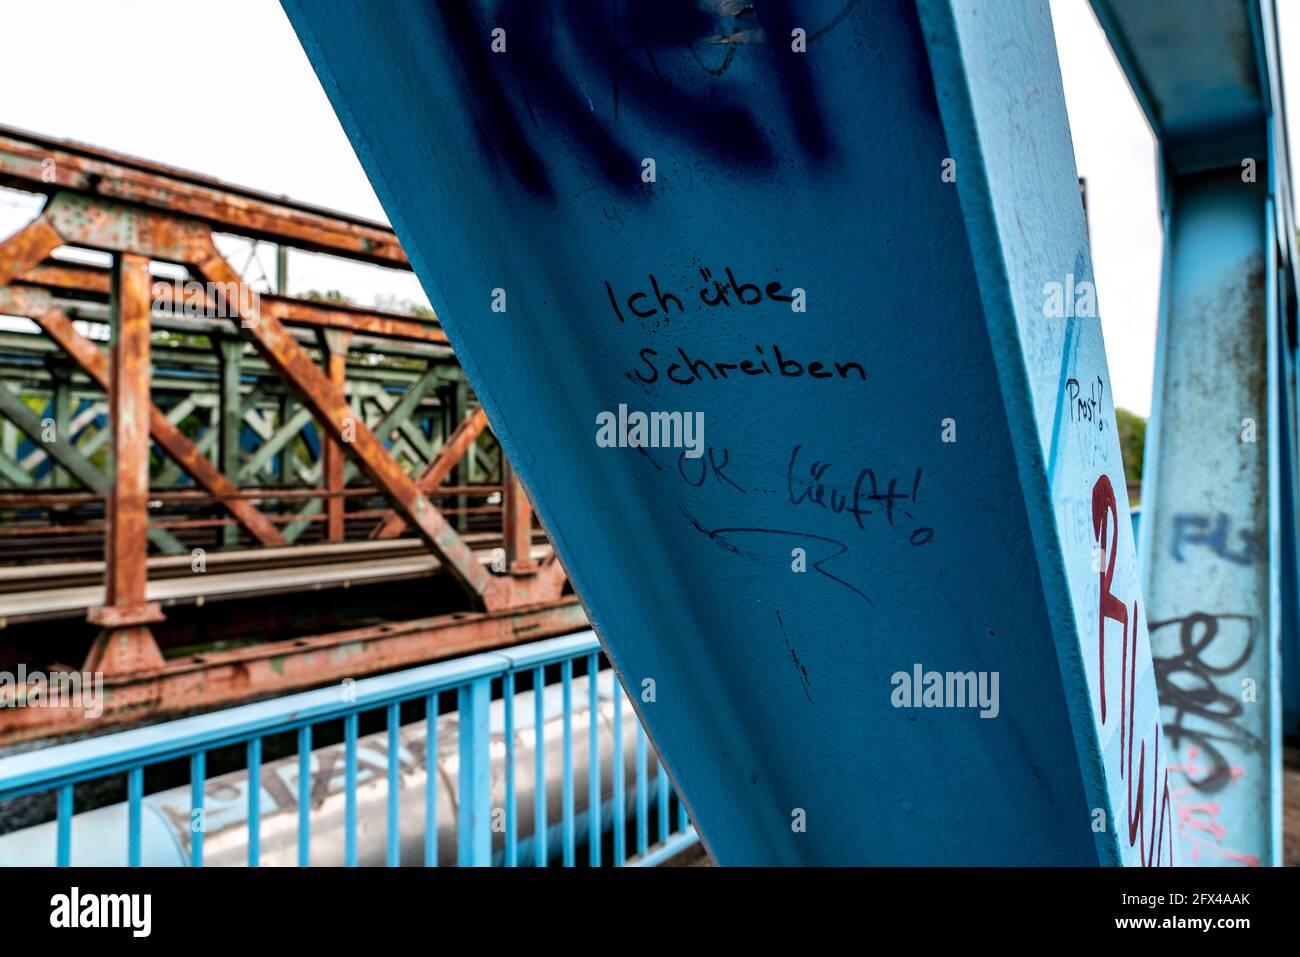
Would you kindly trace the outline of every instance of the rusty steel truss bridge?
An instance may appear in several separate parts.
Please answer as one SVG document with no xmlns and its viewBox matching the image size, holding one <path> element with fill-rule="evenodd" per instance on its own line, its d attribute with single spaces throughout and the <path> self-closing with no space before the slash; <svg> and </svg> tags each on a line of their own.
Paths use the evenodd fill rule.
<svg viewBox="0 0 1300 957">
<path fill-rule="evenodd" d="M 390 227 L 92 147 L 0 127 L 0 186 L 45 196 L 37 218 L 0 242 L 0 315 L 22 317 L 0 333 L 0 666 L 103 673 L 106 707 L 90 728 L 208 708 L 581 629 L 587 620 L 432 311 L 419 315 L 287 294 L 288 249 L 408 272 L 412 267 Z M 89 729 L 81 710 L 57 707 L 0 709 L 0 743 Z M 274 289 L 255 288 L 217 247 L 216 235 L 275 245 L 279 267 Z"/>
</svg>

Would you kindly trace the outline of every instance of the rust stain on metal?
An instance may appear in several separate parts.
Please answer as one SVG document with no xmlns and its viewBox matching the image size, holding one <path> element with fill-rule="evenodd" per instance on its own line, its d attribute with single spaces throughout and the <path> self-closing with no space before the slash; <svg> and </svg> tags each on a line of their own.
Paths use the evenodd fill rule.
<svg viewBox="0 0 1300 957">
<path fill-rule="evenodd" d="M 149 318 L 154 307 L 176 311 L 171 283 L 151 284 L 150 259 L 185 265 L 193 279 L 243 290 L 243 280 L 212 244 L 212 228 L 384 265 L 410 268 L 393 232 L 384 226 L 235 187 L 157 164 L 0 128 L 0 183 L 49 195 L 43 214 L 0 246 L 0 312 L 30 317 L 109 397 L 115 469 L 104 522 L 66 522 L 46 528 L 47 535 L 104 534 L 109 603 L 86 614 L 104 630 L 86 665 L 110 675 L 104 724 L 186 711 L 576 630 L 587 623 L 576 597 L 563 595 L 567 576 L 558 560 L 531 561 L 532 510 L 523 489 L 508 473 L 503 486 L 444 487 L 443 482 L 488 424 L 482 409 L 472 409 L 419 477 L 409 476 L 346 401 L 343 357 L 352 334 L 446 347 L 447 337 L 435 319 L 267 294 L 239 300 L 241 315 L 229 317 L 317 418 L 325 438 L 324 489 L 239 489 L 150 400 Z M 327 539 L 342 540 L 345 497 L 382 493 L 391 508 L 347 512 L 347 519 L 377 519 L 376 538 L 394 538 L 409 522 L 440 562 L 488 612 L 455 614 L 200 655 L 165 664 L 148 626 L 164 619 L 160 606 L 146 600 L 148 564 L 144 535 L 149 528 L 203 529 L 231 525 L 230 518 L 190 518 L 148 523 L 146 509 L 154 500 L 218 503 L 263 545 L 287 544 L 276 524 L 323 520 Z M 482 494 L 493 487 L 503 490 L 509 575 L 493 575 L 427 495 Z M 120 318 L 108 357 L 55 304 L 54 295 L 107 306 Z M 44 710 L 0 715 L 0 741 L 84 727 L 84 715 Z M 200 486 L 148 496 L 149 436 Z M 314 496 L 326 503 L 322 515 L 264 515 L 253 503 L 259 499 Z M 49 254 L 64 244 L 114 252 L 114 270 L 50 260 Z M 316 328 L 327 341 L 323 370 L 286 327 Z M 30 490 L 5 499 L 74 504 L 98 500 L 96 493 L 47 493 Z M 371 485 L 344 489 L 340 452 L 352 454 Z M 495 513 L 496 507 L 470 508 L 460 514 Z M 25 529 L 0 529 L 0 536 L 31 533 Z M 58 173 L 48 183 L 49 159 Z"/>
<path fill-rule="evenodd" d="M 503 529 L 507 566 L 512 575 L 531 574 L 536 571 L 536 563 L 531 559 L 533 512 L 531 504 L 522 483 L 504 455 L 502 461 L 504 483 L 503 500 Z"/>
<path fill-rule="evenodd" d="M 0 745 L 70 731 L 96 730 L 147 717 L 162 717 L 245 700 L 250 697 L 281 694 L 325 683 L 570 633 L 588 626 L 587 618 L 576 598 L 536 608 L 489 613 L 457 614 L 365 627 L 333 634 L 268 643 L 249 648 L 203 654 L 166 663 L 157 673 L 105 676 L 104 715 L 88 721 L 82 708 L 0 709 Z M 359 649 L 356 653 L 334 657 L 334 652 L 343 646 Z"/>
<path fill-rule="evenodd" d="M 204 490 L 217 498 L 225 509 L 263 545 L 278 546 L 288 544 L 283 535 L 253 503 L 240 498 L 237 486 L 214 465 L 201 452 L 160 409 L 150 403 L 148 409 L 148 431 L 163 450 Z M 78 332 L 67 315 L 58 310 L 29 316 L 107 392 L 109 385 L 109 361 L 95 344 Z"/>
<path fill-rule="evenodd" d="M 343 441 L 364 474 L 383 492 L 395 508 L 410 520 L 419 534 L 463 586 L 488 609 L 498 608 L 506 598 L 504 590 L 480 564 L 438 510 L 434 509 L 412 479 L 388 454 L 381 441 L 353 413 L 344 396 L 278 319 L 254 307 L 252 315 L 241 316 L 239 321 L 265 360 L 296 388 L 321 425 L 334 440 Z M 202 276 L 210 282 L 240 282 L 240 276 L 209 241 L 207 255 L 194 263 Z M 345 420 L 351 423 L 349 440 L 344 437 Z"/>
<path fill-rule="evenodd" d="M 47 138 L 0 126 L 0 185 L 48 194 L 64 187 L 200 220 L 213 227 L 243 233 L 273 242 L 284 242 L 314 251 L 334 253 L 394 268 L 411 268 L 394 232 L 385 225 L 236 186 L 182 170 L 74 142 Z M 52 183 L 45 180 L 51 167 L 56 172 Z"/>
<path fill-rule="evenodd" d="M 448 438 L 433 460 L 416 480 L 419 489 L 426 494 L 432 493 L 446 478 L 465 455 L 470 447 L 487 426 L 487 418 L 481 407 L 475 407 L 465 417 Z M 375 539 L 389 539 L 399 536 L 406 526 L 406 519 L 394 511 L 387 514 L 371 537 Z"/>
<path fill-rule="evenodd" d="M 56 249 L 64 244 L 62 237 L 46 217 L 42 216 L 0 245 L 0 286 L 6 286 L 18 275 L 37 265 Z"/>
<path fill-rule="evenodd" d="M 148 493 L 150 346 L 150 277 L 148 260 L 132 253 L 117 257 L 113 288 L 114 328 L 109 354 L 108 389 L 112 438 L 112 480 L 106 505 L 109 523 L 105 543 L 105 608 L 91 609 L 88 619 L 105 627 L 93 644 L 84 667 L 86 671 L 118 674 L 161 669 L 163 657 L 147 625 L 163 618 L 159 605 L 147 601 Z"/>
</svg>

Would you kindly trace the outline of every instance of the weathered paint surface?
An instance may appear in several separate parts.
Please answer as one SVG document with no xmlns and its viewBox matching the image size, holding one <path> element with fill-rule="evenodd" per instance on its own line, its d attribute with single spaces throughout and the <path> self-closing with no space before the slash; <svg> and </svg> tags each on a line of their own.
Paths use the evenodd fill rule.
<svg viewBox="0 0 1300 957">
<path fill-rule="evenodd" d="M 104 627 L 87 656 L 86 670 L 114 675 L 162 669 L 163 657 L 147 625 L 164 617 L 158 604 L 147 600 L 149 410 L 150 356 L 149 262 L 146 258 L 131 253 L 115 257 L 108 392 L 112 430 L 111 470 L 113 477 L 106 501 L 109 529 L 105 537 L 105 606 L 91 609 L 87 619 Z"/>
<path fill-rule="evenodd" d="M 305 248 L 363 259 L 394 268 L 409 268 L 406 257 L 391 231 L 383 225 L 242 188 L 194 173 L 69 141 L 41 137 L 0 126 L 0 183 L 11 188 L 54 193 L 64 188 L 203 220 L 212 226 L 250 234 L 274 242 L 284 241 Z"/>
<path fill-rule="evenodd" d="M 264 545 L 286 545 L 284 537 L 253 503 L 229 498 L 237 489 L 224 473 L 215 467 L 181 431 L 157 406 L 149 402 L 149 431 L 152 437 L 200 487 L 215 495 L 228 496 L 221 500 L 222 505 Z M 71 319 L 58 309 L 34 311 L 32 317 L 50 337 L 56 342 L 100 385 L 107 388 L 109 383 L 109 361 L 92 342 L 77 331 Z"/>
<path fill-rule="evenodd" d="M 286 8 L 508 454 L 524 480 L 636 705 L 720 863 L 1169 863 L 1171 848 L 1164 756 L 1126 497 L 1101 335 L 1096 318 L 1044 313 L 1044 287 L 1092 280 L 1049 17 L 1044 3 L 806 4 L 795 14 L 783 3 L 686 5 L 604 6 L 393 3 L 381 18 L 359 0 L 323 7 L 287 0 Z M 676 447 L 601 448 L 596 417 L 619 410 L 703 413 L 701 456 Z M 913 670 L 1001 676 L 998 717 L 985 721 L 976 709 L 896 706 Z"/>
<path fill-rule="evenodd" d="M 71 418 L 67 397 L 58 400 L 60 377 L 79 365 L 91 383 L 119 396 L 114 423 L 122 475 L 104 476 L 72 442 L 49 440 L 47 423 L 19 396 L 0 389 L 0 411 L 19 428 L 5 428 L 0 473 L 24 491 L 4 497 L 6 508 L 110 501 L 109 521 L 0 527 L 0 538 L 48 534 L 109 535 L 109 562 L 113 586 L 108 607 L 73 602 L 106 631 L 85 667 L 111 672 L 102 725 L 210 705 L 573 630 L 586 622 L 575 597 L 564 595 L 565 570 L 551 555 L 523 556 L 534 529 L 522 495 L 515 495 L 503 528 L 511 568 L 500 575 L 479 531 L 463 537 L 443 517 L 430 496 L 489 494 L 491 486 L 441 486 L 487 424 L 477 409 L 438 454 L 409 419 L 426 394 L 454 377 L 446 374 L 450 352 L 442 349 L 400 400 L 391 398 L 352 363 L 353 398 L 374 403 L 367 415 L 348 402 L 338 360 L 347 344 L 374 348 L 373 335 L 429 344 L 447 342 L 437 324 L 360 307 L 238 294 L 240 314 L 218 308 L 234 335 L 222 342 L 222 438 L 237 439 L 242 426 L 260 421 L 237 401 L 244 331 L 308 402 L 299 415 L 282 406 L 278 433 L 263 420 L 257 452 L 236 442 L 219 450 L 213 429 L 191 442 L 177 425 L 198 406 L 196 395 L 161 411 L 151 399 L 149 328 L 157 306 L 170 329 L 193 302 L 179 284 L 150 284 L 149 261 L 175 261 L 228 292 L 240 278 L 212 244 L 214 226 L 244 228 L 258 236 L 354 254 L 354 239 L 370 251 L 356 258 L 406 262 L 391 230 L 306 208 L 203 181 L 203 199 L 169 208 L 163 199 L 173 191 L 191 198 L 201 178 L 96 151 L 57 152 L 58 175 L 44 213 L 0 246 L 0 311 L 33 319 L 49 338 L 34 353 L 48 367 L 55 398 L 44 411 L 60 435 L 77 436 L 77 422 L 109 421 L 104 402 L 89 402 Z M 284 545 L 319 518 L 340 538 L 343 499 L 387 495 L 393 510 L 351 509 L 347 520 L 391 522 L 399 534 L 409 522 L 438 556 L 428 570 L 453 573 L 488 613 L 454 613 L 262 646 L 250 659 L 247 648 L 162 661 L 146 626 L 164 616 L 149 585 L 140 531 L 166 553 L 188 551 L 170 530 L 221 529 L 229 541 L 237 538 L 231 518 L 147 518 L 144 503 L 188 501 L 223 507 L 263 545 Z M 324 419 L 323 437 L 352 454 L 353 462 L 332 456 L 325 490 L 240 488 L 235 480 L 256 481 L 312 415 Z M 77 708 L 5 711 L 0 739 L 30 738 L 86 725 Z M 73 293 L 68 311 L 81 319 L 83 305 L 131 315 L 126 335 L 107 357 L 56 303 L 54 294 Z M 43 448 L 32 451 L 87 485 L 87 493 L 30 489 L 28 466 L 13 459 L 18 431 Z M 46 256 L 63 244 L 100 249 L 135 265 L 127 297 L 114 269 L 48 263 Z M 171 460 L 159 476 L 162 485 L 186 472 L 200 488 L 148 492 L 145 471 L 150 437 Z M 314 326 L 331 346 L 333 369 L 322 371 L 287 326 Z M 15 141 L 0 130 L 0 181 L 32 184 L 4 153 Z M 429 467 L 417 481 L 398 462 L 398 444 L 412 443 Z M 308 499 L 297 515 L 263 513 L 259 499 Z M 311 547 L 257 554 L 255 561 L 283 569 Z M 133 180 L 129 200 L 109 199 L 118 176 Z M 364 471 L 378 484 L 369 488 L 347 483 Z M 317 427 L 308 425 L 305 438 L 319 446 Z M 164 391 L 177 389 L 164 372 Z M 491 506 L 461 511 L 484 514 Z"/>
<path fill-rule="evenodd" d="M 1269 112 L 1276 111 L 1275 35 L 1270 2 L 1216 0 L 1212 17 L 1180 0 L 1129 6 L 1094 0 L 1094 6 L 1160 142 L 1162 199 L 1166 246 L 1155 383 L 1142 490 L 1144 588 L 1171 772 L 1171 795 L 1181 862 L 1198 865 L 1280 864 L 1281 647 L 1284 634 L 1295 642 L 1293 402 L 1284 350 L 1294 350 L 1283 312 L 1282 286 L 1292 282 L 1290 260 L 1290 221 L 1285 126 Z"/>
<path fill-rule="evenodd" d="M 1267 863 L 1272 840 L 1269 788 L 1273 690 L 1269 686 L 1273 617 L 1270 610 L 1269 497 L 1270 418 L 1265 291 L 1263 190 L 1244 186 L 1236 169 L 1225 173 L 1178 180 L 1173 190 L 1169 308 L 1162 332 L 1164 371 L 1158 396 L 1161 432 L 1170 439 L 1156 446 L 1158 483 L 1149 485 L 1152 549 L 1149 576 L 1150 624 L 1166 730 L 1170 743 L 1178 833 L 1188 863 Z"/>
<path fill-rule="evenodd" d="M 984 186 L 961 193 L 1035 546 L 1101 862 L 1146 865 L 1174 863 L 1169 781 L 1135 547 L 1084 223 L 1073 197 L 1077 182 L 1055 61 L 1044 51 L 1009 60 L 1007 50 L 1028 51 L 1049 15 L 1033 3 L 991 18 L 979 3 L 922 3 L 946 126 L 954 157 Z"/>
</svg>

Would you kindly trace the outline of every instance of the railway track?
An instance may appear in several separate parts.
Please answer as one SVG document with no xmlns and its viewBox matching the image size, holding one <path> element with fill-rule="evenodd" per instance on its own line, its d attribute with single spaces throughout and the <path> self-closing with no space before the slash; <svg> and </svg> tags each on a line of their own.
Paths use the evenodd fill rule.
<svg viewBox="0 0 1300 957">
<path fill-rule="evenodd" d="M 204 557 L 204 571 L 196 571 L 190 555 L 150 557 L 147 597 L 164 607 L 350 587 L 355 585 L 423 578 L 442 572 L 442 564 L 418 539 L 325 543 L 290 548 L 214 552 Z M 104 561 L 79 561 L 36 566 L 0 568 L 0 620 L 7 626 L 32 622 L 84 617 L 87 611 L 105 602 Z M 488 532 L 468 534 L 464 537 L 481 563 L 491 565 L 494 549 L 501 548 L 502 536 Z M 532 557 L 539 561 L 551 553 L 548 545 L 534 544 Z"/>
</svg>

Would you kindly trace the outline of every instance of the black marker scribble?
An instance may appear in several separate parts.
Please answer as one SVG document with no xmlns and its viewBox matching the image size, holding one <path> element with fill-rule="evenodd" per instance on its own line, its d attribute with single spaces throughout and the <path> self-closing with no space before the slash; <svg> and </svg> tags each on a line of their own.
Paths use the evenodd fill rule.
<svg viewBox="0 0 1300 957">
<path fill-rule="evenodd" d="M 721 17 L 690 0 L 662 0 L 654 4 L 544 4 L 528 0 L 502 0 L 491 13 L 466 0 L 439 0 L 430 6 L 447 35 L 461 74 L 463 95 L 473 100 L 480 150 L 515 176 L 528 191 L 552 199 L 555 186 L 541 147 L 528 132 L 544 123 L 559 125 L 572 151 L 585 157 L 612 187 L 631 194 L 642 185 L 638 175 L 641 153 L 618 138 L 618 132 L 595 107 L 592 91 L 609 89 L 614 117 L 631 105 L 650 123 L 663 126 L 721 161 L 749 168 L 770 169 L 778 159 L 766 132 L 774 123 L 767 91 L 781 91 L 785 116 L 802 151 L 818 163 L 831 154 L 829 130 L 806 55 L 792 50 L 791 31 L 803 23 L 787 0 L 763 0 Z M 679 51 L 691 52 L 706 75 L 719 76 L 736 56 L 754 57 L 772 76 L 759 92 L 722 81 L 688 89 L 655 58 Z M 715 45 L 735 37 L 757 40 L 767 35 L 773 42 L 728 45 L 720 68 L 708 68 L 695 52 L 697 44 Z M 494 54 L 489 46 L 492 29 L 506 30 L 507 53 Z M 574 77 L 574 63 L 581 63 L 584 80 Z M 825 27 L 832 28 L 847 13 L 848 7 Z M 729 32 L 720 31 L 720 20 L 731 20 Z"/>
<path fill-rule="evenodd" d="M 708 537 L 726 550 L 738 555 L 745 554 L 740 548 L 728 540 L 728 536 L 759 535 L 779 536 L 796 539 L 800 542 L 815 541 L 835 546 L 837 551 L 810 563 L 811 567 L 825 577 L 848 589 L 874 608 L 875 604 L 869 596 L 852 584 L 826 570 L 823 565 L 847 553 L 849 548 L 843 541 L 803 531 L 752 527 L 748 528 L 728 528 L 708 529 L 683 509 L 682 511 L 695 529 Z"/>
<path fill-rule="evenodd" d="M 810 682 L 807 669 L 800 660 L 796 652 L 789 641 L 779 609 L 776 609 L 776 617 L 787 649 L 799 675 L 804 692 L 809 702 L 814 703 L 810 691 Z"/>
<path fill-rule="evenodd" d="M 1171 626 L 1178 627 L 1179 653 L 1166 657 L 1152 656 L 1161 707 L 1174 709 L 1174 718 L 1163 726 L 1174 748 L 1182 748 L 1184 740 L 1203 749 L 1209 768 L 1203 776 L 1194 777 L 1190 760 L 1185 773 L 1189 782 L 1200 792 L 1217 793 L 1232 781 L 1231 765 L 1218 745 L 1231 744 L 1246 750 L 1257 751 L 1262 745 L 1257 736 L 1237 723 L 1245 710 L 1239 694 L 1219 689 L 1214 680 L 1232 675 L 1248 662 L 1254 648 L 1258 623 L 1253 616 L 1241 614 L 1217 614 L 1197 612 L 1178 618 L 1149 622 L 1149 629 L 1153 640 L 1160 629 Z M 1207 663 L 1204 656 L 1217 639 L 1222 653 L 1221 625 L 1232 622 L 1240 623 L 1245 629 L 1240 653 L 1226 664 L 1217 666 Z M 1198 718 L 1224 731 L 1216 734 L 1211 730 L 1185 727 L 1187 717 Z"/>
</svg>

